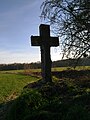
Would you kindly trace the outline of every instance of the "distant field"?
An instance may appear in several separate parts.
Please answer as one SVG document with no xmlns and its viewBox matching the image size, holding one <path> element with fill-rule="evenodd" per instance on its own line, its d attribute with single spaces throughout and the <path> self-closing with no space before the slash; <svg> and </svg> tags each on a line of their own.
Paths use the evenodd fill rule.
<svg viewBox="0 0 90 120">
<path fill-rule="evenodd" d="M 27 76 L 20 74 L 11 74 L 3 72 L 4 73 L 0 73 L 0 103 L 4 102 L 10 99 L 12 99 L 17 96 L 19 95 L 22 90 L 24 86 L 31 82 L 33 82 L 37 80 L 37 78 L 29 76 Z"/>
<path fill-rule="evenodd" d="M 74 69 L 73 67 L 58 67 L 52 68 L 52 71 L 57 71 L 70 70 L 90 70 L 90 66 L 78 66 Z"/>
<path fill-rule="evenodd" d="M 78 66 L 74 69 L 73 67 L 58 67 L 52 68 L 52 71 L 58 71 L 71 70 L 90 70 L 90 66 Z M 32 72 L 41 72 L 41 69 L 27 69 L 25 70 L 12 70 L 4 71 L 0 71 L 0 73 L 11 73 L 9 74 L 13 73 L 15 74 L 19 73 Z"/>
<path fill-rule="evenodd" d="M 23 72 L 23 74 L 27 72 L 40 72 L 42 70 L 40 69 L 27 69 L 23 70 L 10 70 L 4 71 L 0 71 L 0 73 L 4 73 L 17 74 L 22 74 Z"/>
</svg>

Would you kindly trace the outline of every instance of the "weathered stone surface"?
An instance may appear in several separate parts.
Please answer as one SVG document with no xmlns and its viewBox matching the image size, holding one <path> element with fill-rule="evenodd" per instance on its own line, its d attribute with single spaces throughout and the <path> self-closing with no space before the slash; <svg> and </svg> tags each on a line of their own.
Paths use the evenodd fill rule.
<svg viewBox="0 0 90 120">
<path fill-rule="evenodd" d="M 53 47 L 58 46 L 59 46 L 59 41 L 58 37 L 50 37 L 50 26 L 48 25 L 41 24 L 39 28 L 40 36 L 31 36 L 31 45 L 34 46 L 40 46 L 41 54 L 41 65 L 42 69 L 41 67 L 42 75 L 42 77 L 44 81 L 48 82 L 52 82 L 51 71 L 51 63 L 52 65 L 50 54 L 50 47 L 55 46 Z"/>
</svg>

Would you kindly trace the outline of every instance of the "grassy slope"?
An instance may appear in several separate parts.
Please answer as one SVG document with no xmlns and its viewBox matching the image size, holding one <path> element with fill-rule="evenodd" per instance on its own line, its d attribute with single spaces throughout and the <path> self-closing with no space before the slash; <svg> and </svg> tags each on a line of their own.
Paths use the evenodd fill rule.
<svg viewBox="0 0 90 120">
<path fill-rule="evenodd" d="M 25 89 L 16 101 L 14 101 L 14 105 L 13 103 L 10 110 L 8 113 L 9 113 L 8 120 L 90 120 L 90 79 L 87 75 L 87 80 L 86 77 L 82 79 L 82 78 L 77 79 L 76 77 L 74 78 L 63 78 L 61 79 L 57 78 L 54 76 L 53 80 L 54 78 L 53 84 L 50 83 L 44 84 L 40 87 L 36 89 L 36 88 L 38 85 L 39 84 L 34 85 L 36 86 L 35 89 L 28 86 L 29 88 L 30 89 Z M 18 110 L 20 114 L 18 114 Z"/>
</svg>

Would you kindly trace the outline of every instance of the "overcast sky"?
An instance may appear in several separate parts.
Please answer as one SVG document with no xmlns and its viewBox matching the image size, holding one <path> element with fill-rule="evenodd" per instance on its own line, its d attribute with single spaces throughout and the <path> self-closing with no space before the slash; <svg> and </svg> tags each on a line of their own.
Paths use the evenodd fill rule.
<svg viewBox="0 0 90 120">
<path fill-rule="evenodd" d="M 5 63 L 22 63 L 26 62 L 27 63 L 39 61 L 41 60 L 40 49 L 39 47 L 32 47 L 30 43 L 30 36 L 33 35 L 39 35 L 38 28 L 40 24 L 45 23 L 44 21 L 41 21 L 40 17 L 41 9 L 40 11 L 40 6 L 44 0 L 0 0 L 0 64 Z M 55 47 L 53 50 L 52 48 L 52 60 L 56 60 L 60 59 L 59 51 L 58 53 Z"/>
</svg>

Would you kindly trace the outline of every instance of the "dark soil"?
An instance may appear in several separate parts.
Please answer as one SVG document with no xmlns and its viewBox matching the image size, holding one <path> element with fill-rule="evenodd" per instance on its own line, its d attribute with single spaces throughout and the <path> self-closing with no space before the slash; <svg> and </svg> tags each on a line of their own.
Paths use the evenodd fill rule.
<svg viewBox="0 0 90 120">
<path fill-rule="evenodd" d="M 84 86 L 88 87 L 86 86 L 90 87 L 90 70 L 83 70 L 79 71 L 75 70 L 68 70 L 64 71 L 60 71 L 54 72 L 56 71 L 52 72 L 52 76 L 54 76 L 60 80 L 60 83 L 64 84 L 63 80 L 64 81 L 66 79 L 73 81 L 74 79 L 75 84 L 81 84 L 82 87 L 86 87 Z M 40 80 L 37 82 L 31 83 L 24 87 L 25 88 L 39 88 L 43 86 L 45 83 L 46 85 L 46 82 L 42 80 Z M 30 74 L 37 76 L 41 76 L 41 73 L 39 72 L 35 72 Z"/>
<path fill-rule="evenodd" d="M 60 78 L 68 78 L 77 79 L 83 77 L 88 77 L 90 80 L 90 70 L 79 70 L 81 71 L 73 70 L 65 70 L 67 71 L 56 72 L 52 72 L 52 75 L 57 77 Z"/>
<path fill-rule="evenodd" d="M 52 76 L 55 76 L 59 78 L 75 78 L 76 79 L 82 77 L 86 77 L 90 78 L 90 70 L 79 70 L 81 71 L 73 70 L 67 70 L 63 71 L 58 71 L 54 72 L 56 71 L 52 72 Z M 30 74 L 37 76 L 41 76 L 41 72 L 33 72 Z"/>
</svg>

